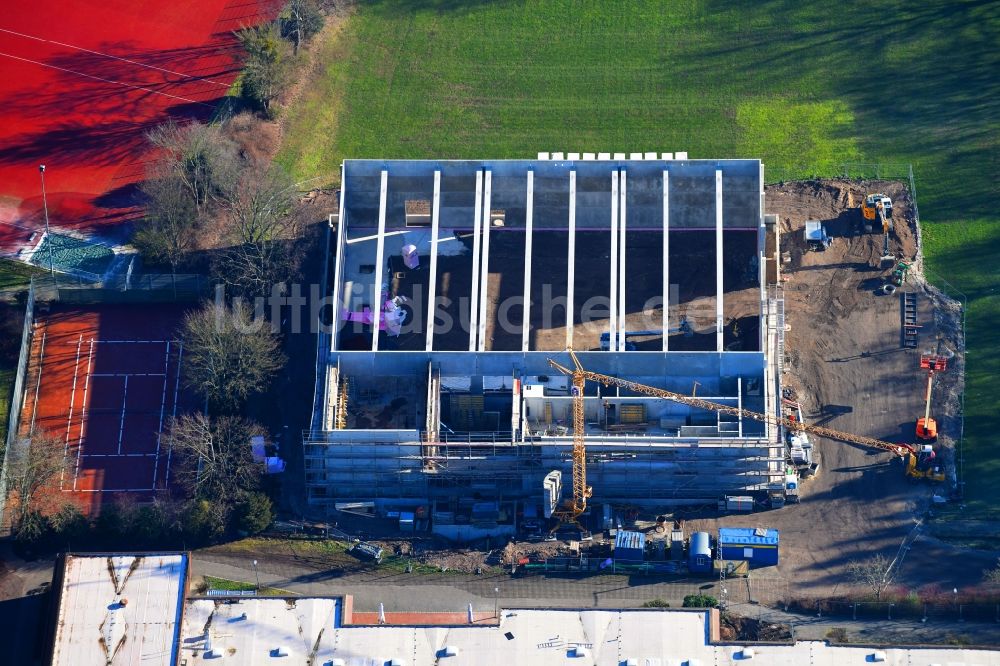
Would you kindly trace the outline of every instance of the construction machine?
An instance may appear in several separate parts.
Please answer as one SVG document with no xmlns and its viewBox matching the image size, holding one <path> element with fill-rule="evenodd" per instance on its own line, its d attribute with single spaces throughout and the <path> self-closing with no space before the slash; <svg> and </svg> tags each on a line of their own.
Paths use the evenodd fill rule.
<svg viewBox="0 0 1000 666">
<path fill-rule="evenodd" d="M 889 233 L 892 227 L 892 199 L 883 193 L 869 194 L 861 205 L 862 216 L 866 231 L 874 231 L 877 221 L 882 230 L 883 238 L 883 249 L 881 259 L 883 263 L 895 261 L 895 257 L 889 252 Z"/>
<path fill-rule="evenodd" d="M 933 476 L 914 473 L 927 468 L 926 464 L 929 459 L 918 459 L 923 450 L 914 445 L 905 443 L 894 443 L 835 430 L 821 426 L 804 424 L 801 420 L 754 412 L 746 409 L 717 403 L 624 379 L 584 370 L 573 350 L 569 351 L 575 367 L 570 369 L 551 359 L 547 361 L 556 370 L 572 377 L 574 386 L 582 386 L 578 394 L 574 389 L 574 430 L 574 504 L 577 497 L 577 465 L 585 467 L 586 454 L 582 427 L 584 422 L 582 385 L 588 380 L 607 386 L 613 386 L 640 394 L 667 399 L 685 405 L 784 427 L 793 431 L 806 432 L 837 441 L 851 443 L 882 451 L 887 451 L 907 460 L 907 476 L 943 481 L 943 472 L 936 468 Z M 591 489 L 585 485 L 585 469 L 578 474 L 582 480 L 581 493 L 585 490 L 588 498 Z M 584 497 L 582 505 L 585 509 L 586 503 Z"/>
<path fill-rule="evenodd" d="M 937 423 L 930 415 L 930 411 L 934 374 L 947 370 L 947 357 L 935 354 L 923 354 L 920 359 L 920 368 L 927 370 L 927 381 L 925 393 L 925 409 L 924 416 L 916 421 L 916 435 L 918 439 L 929 441 L 937 440 Z"/>
<path fill-rule="evenodd" d="M 903 261 L 899 261 L 892 273 L 890 279 L 891 283 L 897 287 L 901 287 L 904 283 L 911 265 L 911 264 Z"/>
</svg>

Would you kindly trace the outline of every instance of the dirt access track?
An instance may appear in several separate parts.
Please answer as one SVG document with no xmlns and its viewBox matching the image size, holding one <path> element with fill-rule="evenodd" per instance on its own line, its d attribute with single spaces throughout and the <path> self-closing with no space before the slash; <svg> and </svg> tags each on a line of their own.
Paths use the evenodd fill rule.
<svg viewBox="0 0 1000 666">
<path fill-rule="evenodd" d="M 781 561 L 776 573 L 794 586 L 794 594 L 823 596 L 849 584 L 844 571 L 849 560 L 880 552 L 895 558 L 905 538 L 913 539 L 910 549 L 903 549 L 898 582 L 913 589 L 931 583 L 950 588 L 976 584 L 997 559 L 992 552 L 958 550 L 922 535 L 918 522 L 930 506 L 935 492 L 947 497 L 956 484 L 953 447 L 959 431 L 959 396 L 963 388 L 964 355 L 960 307 L 925 282 L 921 270 L 919 235 L 908 190 L 899 182 L 822 181 L 786 183 L 765 188 L 766 213 L 778 214 L 781 232 L 781 269 L 787 326 L 783 385 L 793 389 L 802 403 L 805 422 L 895 442 L 915 443 L 915 420 L 923 415 L 926 372 L 919 368 L 920 353 L 954 354 L 945 373 L 936 375 L 931 414 L 939 423 L 941 455 L 947 464 L 949 480 L 944 484 L 906 481 L 900 458 L 849 444 L 819 439 L 820 475 L 803 483 L 801 504 L 763 513 L 695 521 L 691 528 L 723 525 L 764 526 L 781 530 Z M 895 263 L 882 263 L 882 232 L 862 233 L 858 206 L 866 193 L 887 193 L 895 204 L 889 250 L 899 259 L 915 263 L 901 289 L 892 296 L 880 292 Z M 902 292 L 918 294 L 918 342 L 916 348 L 904 349 L 902 337 Z M 806 220 L 821 220 L 832 238 L 831 246 L 823 252 L 809 251 L 802 236 Z M 774 570 L 764 570 L 760 577 L 774 577 Z"/>
</svg>

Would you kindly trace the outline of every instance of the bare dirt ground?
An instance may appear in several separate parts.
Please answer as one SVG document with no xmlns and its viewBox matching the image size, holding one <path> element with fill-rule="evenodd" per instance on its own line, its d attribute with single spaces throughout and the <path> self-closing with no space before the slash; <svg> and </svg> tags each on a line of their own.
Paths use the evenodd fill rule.
<svg viewBox="0 0 1000 666">
<path fill-rule="evenodd" d="M 955 482 L 953 446 L 960 426 L 958 397 L 963 389 L 964 346 L 958 305 L 927 285 L 920 271 L 918 234 L 908 193 L 902 183 L 827 181 L 773 185 L 766 189 L 767 212 L 779 215 L 785 259 L 781 265 L 787 323 L 784 386 L 794 389 L 803 405 L 805 422 L 890 441 L 914 443 L 915 420 L 923 414 L 926 373 L 918 367 L 921 352 L 952 354 L 947 373 L 936 375 L 932 411 L 939 424 L 941 457 L 947 462 L 948 482 L 936 485 L 906 481 L 901 459 L 844 443 L 820 440 L 821 473 L 802 485 L 802 504 L 751 516 L 733 516 L 694 524 L 711 528 L 719 524 L 776 527 L 782 534 L 780 576 L 794 582 L 798 594 L 821 596 L 846 591 L 845 567 L 849 560 L 880 552 L 895 558 L 904 539 L 914 531 L 915 543 L 904 551 L 898 583 L 914 588 L 934 584 L 949 588 L 975 585 L 997 557 L 991 552 L 956 549 L 922 536 L 917 523 L 929 508 L 934 494 L 948 495 Z M 882 233 L 859 234 L 860 214 L 857 207 L 866 192 L 885 191 L 894 201 L 894 227 L 889 248 L 898 259 L 915 262 L 902 289 L 892 297 L 879 292 L 893 265 L 881 263 Z M 903 349 L 901 291 L 918 294 L 918 348 Z M 825 252 L 809 252 L 801 236 L 805 220 L 822 220 L 834 241 Z"/>
</svg>

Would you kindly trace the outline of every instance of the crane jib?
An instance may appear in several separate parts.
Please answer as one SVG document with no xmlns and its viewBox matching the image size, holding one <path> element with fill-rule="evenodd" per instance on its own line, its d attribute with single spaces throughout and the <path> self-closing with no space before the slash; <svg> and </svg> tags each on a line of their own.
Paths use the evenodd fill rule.
<svg viewBox="0 0 1000 666">
<path fill-rule="evenodd" d="M 893 443 L 843 432 L 819 426 L 811 426 L 800 422 L 712 402 L 666 390 L 648 386 L 631 381 L 589 371 L 582 371 L 586 379 L 608 386 L 616 386 L 654 397 L 668 399 L 686 405 L 754 420 L 775 425 L 781 425 L 795 430 L 808 432 L 827 438 L 891 452 L 901 457 L 914 452 L 916 448 L 909 444 Z M 558 369 L 562 367 L 552 363 Z"/>
</svg>

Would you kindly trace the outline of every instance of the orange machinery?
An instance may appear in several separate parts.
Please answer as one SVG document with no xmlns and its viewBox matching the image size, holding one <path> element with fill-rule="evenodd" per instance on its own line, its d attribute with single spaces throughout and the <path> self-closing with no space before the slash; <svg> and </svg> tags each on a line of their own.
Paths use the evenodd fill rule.
<svg viewBox="0 0 1000 666">
<path fill-rule="evenodd" d="M 947 357 L 934 354 L 923 354 L 920 360 L 920 367 L 927 370 L 927 382 L 925 396 L 925 412 L 923 417 L 918 419 L 916 423 L 916 435 L 918 439 L 929 441 L 937 440 L 937 423 L 930 415 L 933 380 L 935 373 L 945 371 L 947 367 Z"/>
</svg>

